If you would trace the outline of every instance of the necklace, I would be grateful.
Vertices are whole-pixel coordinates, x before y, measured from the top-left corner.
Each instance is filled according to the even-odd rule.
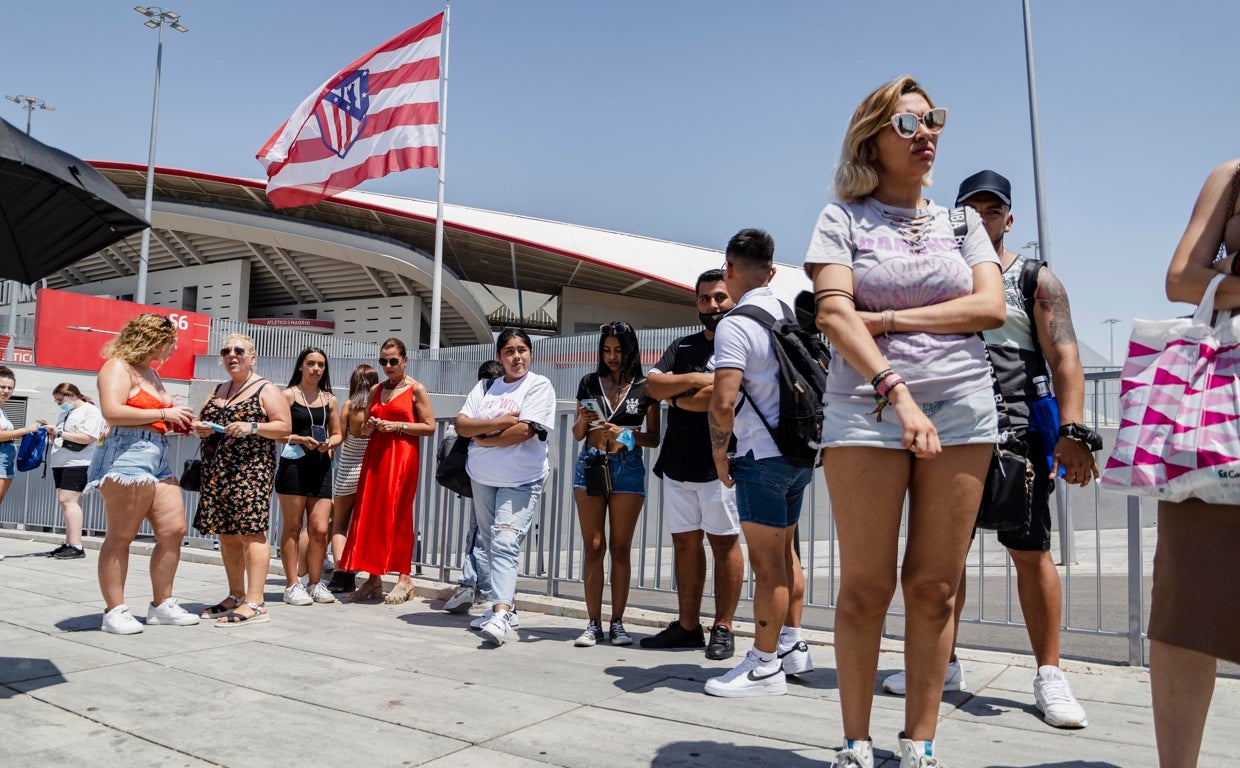
[[[242,383],[240,387],[234,390],[233,385],[236,382],[230,382],[229,389],[225,399],[229,401],[233,398],[234,394],[243,391],[250,381],[254,374],[251,372]]]
[[[305,402],[307,408],[311,407],[312,403],[321,396],[321,390],[317,388],[313,389],[311,395],[307,395],[305,388],[299,384],[298,387]]]
[[[399,382],[395,382],[390,379],[386,380],[383,384],[383,387],[388,390],[393,390],[407,383],[408,376],[403,376]]]

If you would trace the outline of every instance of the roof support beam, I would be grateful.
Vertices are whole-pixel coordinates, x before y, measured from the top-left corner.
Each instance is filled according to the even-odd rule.
[[[367,266],[363,266],[364,271],[383,297],[387,298],[391,297],[391,292],[386,286],[373,268]]]
[[[182,233],[172,230],[167,230],[168,234],[200,265],[207,265],[207,259],[198,248],[191,243]]]
[[[416,285],[407,277],[397,272],[392,273],[407,295],[414,296],[419,296],[419,295]]]
[[[624,295],[651,282],[650,278],[642,278],[627,286],[619,291],[617,294]]]
[[[247,247],[284,289],[290,296],[295,303],[306,303],[304,298],[284,276],[276,269],[275,265],[267,254],[265,254],[261,248],[255,244],[250,242],[245,242]]]
[[[151,229],[152,234],[177,262],[182,267],[186,267],[190,265],[188,261],[179,252],[172,241],[160,230],[153,227]]]
[[[73,284],[81,285],[87,282],[83,275],[76,269],[72,266],[67,266],[60,270],[61,274],[66,275],[75,283]]]
[[[109,246],[105,249],[106,253],[110,254],[128,269],[128,274],[136,274],[137,270],[137,265],[127,256],[114,245]]]
[[[285,250],[277,246],[272,246],[272,250],[281,258],[289,269],[307,289],[317,302],[323,302],[326,300],[324,295],[314,284],[301,268],[296,264],[291,255]]]
[[[98,252],[98,254],[103,261],[116,272],[118,277],[125,277],[130,274],[124,268],[121,262],[111,255],[110,249],[105,249]]]

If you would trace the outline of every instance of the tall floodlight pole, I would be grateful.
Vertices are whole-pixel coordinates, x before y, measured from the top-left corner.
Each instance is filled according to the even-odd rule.
[[[148,174],[146,182],[144,216],[147,222],[151,222],[155,157],[164,25],[166,24],[176,31],[183,33],[189,30],[179,23],[180,15],[174,11],[158,7],[135,6],[134,10],[148,18],[144,26],[158,30],[158,38],[148,162]],[[142,233],[137,287],[134,300],[138,303],[145,303],[151,227],[146,227]]]
[[[35,109],[50,111],[54,111],[54,107],[48,105],[39,98],[27,95],[19,95],[15,96],[5,95],[6,99],[18,104],[27,112],[26,129],[26,135],[31,135],[31,122],[32,114]]]
[[[1101,322],[1110,326],[1110,348],[1108,360],[1110,365],[1114,366],[1114,326],[1121,320],[1117,318],[1110,318],[1102,321]]]
[[[1050,264],[1050,241],[1046,217],[1046,211],[1044,198],[1040,140],[1036,90],[1036,82],[1029,0],[1022,0],[1024,20],[1025,47],[1034,177],[1039,251],[1040,258]]]

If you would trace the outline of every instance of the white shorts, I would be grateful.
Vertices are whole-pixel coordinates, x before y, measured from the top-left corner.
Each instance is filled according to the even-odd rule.
[[[669,533],[675,534],[700,530],[713,535],[737,535],[741,531],[734,489],[726,487],[720,480],[705,482],[680,482],[664,476],[662,489],[664,510]]]

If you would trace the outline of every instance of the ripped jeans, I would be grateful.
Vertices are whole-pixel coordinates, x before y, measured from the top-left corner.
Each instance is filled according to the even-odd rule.
[[[514,487],[495,487],[472,482],[474,512],[481,546],[475,549],[478,587],[483,589],[492,606],[502,604],[512,607],[515,594],[519,560],[523,543],[538,504],[543,485],[541,480]]]

